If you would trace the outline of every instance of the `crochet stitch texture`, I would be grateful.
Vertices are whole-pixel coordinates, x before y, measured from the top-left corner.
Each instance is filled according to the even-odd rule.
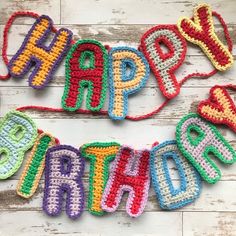
[[[181,17],[178,22],[177,25],[181,34],[189,41],[201,47],[201,48],[208,57],[217,70],[221,70],[219,71],[224,71],[232,66],[234,60],[232,55],[225,45],[221,42],[217,36],[214,31],[214,27],[211,7],[207,4],[199,4],[194,10],[194,20],[189,19],[185,17]]]
[[[180,91],[180,86],[173,72],[178,69],[182,64],[185,58],[187,47],[184,37],[180,34],[176,25],[159,25],[150,29],[142,36],[141,41],[140,48],[144,54],[149,63],[150,67],[156,78],[160,89],[164,96],[170,99],[178,95]],[[160,44],[164,44],[168,48],[168,52],[164,53],[161,48]]]
[[[24,76],[30,69],[33,65],[35,67],[29,78],[29,85],[36,89],[41,89],[45,87],[52,78],[52,76],[65,54],[69,49],[72,37],[72,32],[67,29],[61,29],[57,31],[55,36],[53,40],[49,46],[46,46],[42,43],[45,43],[46,39],[51,31],[53,24],[52,20],[46,15],[41,15],[36,21],[31,28],[29,32],[26,36],[23,43],[20,48],[10,61],[8,67],[8,69],[12,77],[20,78]]]
[[[184,207],[186,205],[191,203],[198,198],[201,190],[201,182],[199,174],[195,170],[194,168],[179,151],[175,140],[167,141],[156,146],[151,150],[151,156],[150,163],[152,182],[159,201],[161,208],[171,210]],[[179,175],[180,181],[180,185],[178,188],[174,187],[170,174],[168,163],[168,159],[172,159],[176,166]]]
[[[66,212],[68,216],[72,219],[76,219],[82,214],[84,206],[84,190],[82,182],[82,177],[84,173],[84,160],[85,159],[81,158],[79,150],[71,146],[67,145],[59,145],[51,148],[47,151],[46,155],[45,178],[45,183],[43,203],[43,209],[48,215],[55,216],[59,215],[62,210],[63,195],[65,191],[67,193],[66,206]]]
[[[38,136],[31,151],[24,168],[17,186],[17,194],[25,198],[30,198],[35,192],[38,186],[44,170],[45,164],[45,160],[46,152],[50,147],[55,145],[56,143],[55,138],[50,135],[51,134],[46,133],[42,133],[38,135]]]
[[[122,197],[124,192],[129,192],[129,196],[126,205],[126,211],[130,216],[134,217],[138,217],[143,211],[145,207],[148,197],[148,192],[150,184],[149,165],[150,154],[149,150],[135,151],[127,146],[122,146],[119,151],[114,162],[103,196],[102,201],[102,209],[108,212],[113,212],[117,209]]]
[[[215,85],[217,86],[212,87],[210,91],[210,95],[208,99],[199,103],[198,108],[198,113],[204,118],[213,123],[218,124],[225,124],[231,129],[235,132],[236,132],[236,108],[234,102],[225,88],[221,86]]]
[[[99,111],[102,107],[104,103],[106,97],[108,69],[107,58],[108,58],[106,49],[101,43],[95,40],[89,40],[80,40],[75,43],[70,50],[66,58],[65,71],[66,78],[65,85],[64,93],[62,99],[62,105],[63,109],[70,111],[74,111],[80,108],[82,103],[84,90],[88,86],[88,90],[86,104],[87,109],[93,111]],[[85,60],[89,60],[89,64],[87,65]]]
[[[224,138],[216,128],[215,126],[203,120],[198,114],[190,113],[181,119],[176,128],[176,139],[178,147],[183,154],[191,163],[197,170],[205,181],[212,184],[217,182],[221,178],[221,174],[220,169],[216,166],[215,162],[211,160],[209,154],[213,154],[217,158],[223,163],[228,164],[233,164],[236,160],[236,153],[233,148]],[[195,138],[192,133],[197,133]]]
[[[28,116],[20,112],[16,111],[12,111],[7,113],[1,121],[0,128],[0,152],[6,156],[0,160],[0,179],[6,179],[14,174],[20,167],[22,163],[24,156],[25,152],[32,147],[37,136],[37,129],[35,124],[32,119]]]
[[[81,155],[90,161],[89,187],[88,208],[91,213],[95,215],[103,215],[104,213],[101,207],[102,195],[108,179],[109,175],[109,162],[113,161],[118,151],[120,146],[118,143],[112,142],[103,143],[101,142],[95,142],[83,145],[80,149],[81,151]]]

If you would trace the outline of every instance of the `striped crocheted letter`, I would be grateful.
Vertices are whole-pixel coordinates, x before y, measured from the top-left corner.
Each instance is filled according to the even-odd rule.
[[[35,142],[32,150],[29,156],[26,164],[22,173],[19,181],[17,187],[17,194],[25,198],[30,198],[35,192],[38,187],[45,165],[45,160],[46,152],[50,147],[55,145],[56,143],[54,136],[53,138],[50,134],[44,133],[40,133],[42,134],[39,134]]]
[[[175,140],[171,141],[167,141],[161,144],[154,147],[151,152],[151,172],[152,182],[159,201],[161,208],[171,210],[183,207],[188,204],[192,202],[199,196],[201,188],[201,183],[199,174],[195,170],[194,168],[179,151]],[[168,159],[172,159],[174,162],[178,171],[179,176],[180,180],[180,185],[178,188],[174,187],[173,183],[171,179],[170,172],[168,166]]]
[[[141,49],[149,63],[150,67],[156,78],[160,89],[164,96],[171,99],[179,94],[180,90],[180,86],[176,79],[174,73],[182,64],[185,58],[187,45],[185,40],[183,36],[179,32],[175,25],[159,25],[161,26],[156,26],[147,31],[141,38]],[[166,46],[168,50],[167,52],[164,52],[161,47],[162,44]]]
[[[17,111],[13,111],[6,114],[4,118],[1,120],[0,129],[0,156],[1,154],[0,163],[0,179],[6,179],[13,175],[20,167],[22,163],[24,156],[25,152],[32,147],[37,136],[37,129],[33,121],[26,115]]]
[[[30,30],[25,39],[21,47],[13,57],[10,62],[8,68],[10,73],[12,77],[20,78],[29,72],[30,68],[34,65],[34,69],[29,78],[29,85],[35,89],[39,89],[44,88],[51,79],[53,74],[66,53],[69,49],[70,44],[72,36],[72,32],[66,29],[61,29],[57,31],[55,35],[53,40],[49,46],[45,46],[45,42],[48,35],[52,32],[51,29],[53,25],[52,20],[47,16],[43,15],[38,18]]]
[[[107,83],[107,79],[108,69],[107,60],[108,56],[105,48],[102,44],[95,40],[79,40],[71,49],[68,54],[66,60],[66,80],[64,93],[62,99],[62,105],[63,109],[70,111],[74,111],[80,108],[83,100],[83,96],[86,86],[88,89],[86,104],[87,109],[93,111],[97,111],[101,109],[104,103],[106,95]]]
[[[232,66],[234,60],[232,55],[229,51],[220,40],[214,32],[214,28],[212,16],[212,12],[210,6],[206,4],[201,4],[194,9],[194,20],[184,17],[180,18],[177,25],[181,34],[189,41],[193,43],[198,45],[208,57],[217,70],[223,71],[227,69]]]
[[[60,214],[62,210],[64,191],[67,195],[66,204],[66,212],[69,218],[75,219],[79,217],[82,213],[84,206],[84,190],[82,182],[82,178],[84,171],[84,159],[80,155],[79,151],[71,146],[63,145],[59,145],[51,148],[47,151],[46,155],[45,178],[45,184],[43,204],[43,208],[46,213],[52,216],[56,216]]]
[[[117,209],[122,197],[124,192],[129,192],[129,196],[126,205],[126,210],[129,215],[133,217],[138,217],[143,211],[145,207],[147,201],[150,182],[149,167],[150,152],[147,150],[137,152],[130,148],[126,146],[122,146],[119,151],[117,155],[110,174],[109,179],[105,188],[102,200],[102,209],[108,212],[113,212]]]
[[[148,63],[145,58],[141,52],[135,49],[127,47],[115,47],[117,48],[112,48],[109,54],[109,87],[110,91],[109,110],[108,110],[110,118],[117,120],[121,120],[125,118],[127,114],[128,110],[128,97],[129,95],[138,91],[143,88],[146,82],[149,77],[150,72]]]
[[[220,124],[224,124],[226,125],[235,132],[236,132],[236,108],[234,103],[229,94],[225,88],[220,86],[215,86],[211,88],[210,93],[209,99],[206,100],[201,102],[198,106],[198,113],[204,118],[208,120],[213,123]]]
[[[108,179],[109,175],[109,164],[115,157],[118,151],[120,145],[117,143],[111,142],[113,143],[104,143],[96,142],[94,143],[86,144],[81,147],[81,152],[82,156],[89,160],[90,162],[89,190],[88,203],[88,208],[91,213],[95,215],[103,215],[104,211],[102,210],[101,205],[102,195]]]
[[[215,162],[212,161],[210,154],[212,154],[217,158],[223,163],[228,164],[233,164],[236,160],[236,153],[233,148],[223,137],[216,128],[215,126],[209,123],[202,119],[199,115],[191,113],[181,119],[177,126],[176,133],[177,144],[179,148],[182,153],[192,164],[198,171],[204,180],[210,183],[214,183],[218,181],[221,177],[221,173]]]

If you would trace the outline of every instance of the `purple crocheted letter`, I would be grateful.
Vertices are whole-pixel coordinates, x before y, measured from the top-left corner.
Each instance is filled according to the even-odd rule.
[[[73,219],[78,218],[81,214],[83,210],[84,206],[84,190],[81,178],[84,172],[84,160],[82,159],[78,150],[70,146],[64,145],[59,145],[53,147],[48,150],[46,156],[45,179],[45,186],[43,204],[43,209],[47,214],[52,216],[56,216],[60,214],[62,210],[63,195],[66,191],[67,196],[66,201],[66,212],[69,217]]]

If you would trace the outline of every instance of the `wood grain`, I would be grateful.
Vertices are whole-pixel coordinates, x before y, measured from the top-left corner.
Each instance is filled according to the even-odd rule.
[[[17,11],[33,11],[38,13],[39,14],[47,14],[52,18],[54,23],[59,24],[60,22],[60,1],[56,0],[7,0],[3,0],[5,1],[1,1],[0,10],[0,24],[4,25],[11,14]],[[32,24],[33,20],[32,19],[24,18],[25,19],[20,19],[15,22],[15,24]]]
[[[139,219],[133,219],[126,216],[126,213],[118,212],[102,217],[95,217],[86,212],[84,212],[80,219],[75,221],[72,221],[67,218],[64,213],[58,218],[47,217],[42,211],[17,211],[19,212],[11,211],[10,212],[0,211],[1,223],[0,235],[7,235],[11,236],[16,234],[21,236],[30,235],[40,236],[49,235],[69,235],[98,236],[103,235],[108,236],[112,235],[116,236],[125,235],[153,235],[157,236],[170,235],[181,236],[182,232],[181,213],[179,212],[168,213],[160,212],[145,212]],[[17,223],[12,228],[12,219],[17,219]]]
[[[223,212],[236,212],[236,199],[231,197],[233,196],[236,190],[235,181],[221,181],[214,185],[209,185],[204,183],[200,197],[196,202],[178,210],[178,212],[191,212],[195,211],[208,212],[212,211]],[[18,180],[5,180],[1,185],[0,196],[0,211],[41,211],[42,205],[44,183],[43,179],[40,183],[39,187],[34,196],[30,199],[24,199],[16,194],[16,188]],[[145,212],[164,212],[159,206],[159,201],[152,187],[149,192],[148,202],[145,208]],[[87,210],[87,201],[89,185],[88,176],[88,171],[83,178],[83,183],[85,188],[86,204],[86,212]],[[125,212],[125,208],[127,197],[126,195],[122,197],[122,201],[118,208],[118,212]],[[180,181],[174,180],[173,182],[174,186],[178,186]]]
[[[0,236],[30,235],[72,235],[93,236],[104,235],[125,236],[129,235],[168,236],[236,236],[236,230],[236,165],[227,166],[221,164],[214,159],[222,172],[222,179],[216,185],[210,185],[203,183],[202,193],[196,202],[176,211],[169,212],[161,210],[153,188],[151,188],[145,212],[139,219],[129,218],[125,212],[126,194],[117,212],[103,217],[95,217],[88,213],[87,208],[80,219],[73,221],[69,220],[63,211],[61,217],[51,218],[44,214],[41,208],[44,184],[43,176],[38,190],[31,199],[26,200],[16,195],[16,186],[28,155],[27,153],[23,164],[17,173],[7,180],[0,182]],[[0,2],[0,45],[2,45],[3,29],[7,19],[14,11],[24,10],[35,11],[41,14],[48,14],[53,20],[57,28],[64,27],[71,29],[75,40],[89,38],[93,38],[111,46],[126,45],[137,48],[139,44],[141,35],[151,27],[157,24],[175,24],[180,16],[191,16],[193,8],[196,4],[203,1],[158,0],[116,0],[112,1],[106,0],[5,0]],[[122,144],[127,144],[137,148],[150,148],[155,141],[161,142],[175,138],[175,127],[181,117],[191,112],[195,112],[198,102],[208,97],[209,88],[216,84],[222,84],[235,83],[236,73],[235,64],[230,70],[224,73],[219,73],[208,79],[191,79],[185,83],[179,96],[174,99],[162,112],[151,119],[139,122],[113,122],[109,118],[102,116],[83,115],[71,113],[46,113],[33,111],[27,112],[35,121],[38,127],[53,134],[64,144],[68,144],[78,147],[85,143],[95,141],[116,141]],[[27,76],[21,79],[11,79],[7,81],[0,81],[0,117],[12,109],[27,105],[41,105],[59,107],[65,81],[63,61],[48,87],[42,91],[36,91],[28,87]],[[163,99],[154,76],[152,74],[144,89],[129,99],[129,115],[138,115],[152,110],[161,104]],[[175,73],[179,81],[190,72],[207,72],[213,69],[211,64],[199,48],[189,43],[186,60]],[[234,45],[233,54],[236,59],[236,5],[234,0],[207,0],[212,6],[213,10],[219,11],[229,26],[229,30]],[[21,18],[15,21],[10,31],[8,52],[9,59],[17,51],[34,20]],[[226,127],[222,126],[217,126],[219,130],[228,141],[236,148],[235,134]],[[179,177],[175,167],[171,161],[169,167],[174,186],[179,186]],[[89,162],[87,162],[83,179],[87,198],[88,190]],[[222,28],[215,19],[216,34],[225,42]],[[7,71],[0,57],[0,75]],[[231,91],[232,98],[236,101],[236,93]],[[108,94],[106,102],[104,109],[108,107]],[[52,39],[50,35],[48,42]]]
[[[235,236],[236,226],[236,213],[222,212],[223,213],[213,212],[187,212],[183,213],[183,224],[184,222],[183,228],[184,236]]]
[[[147,1],[139,0],[122,0],[116,1],[102,0],[93,0],[81,1],[78,8],[76,6],[78,0],[62,0],[62,17],[61,19],[63,24],[128,24],[175,24],[177,20],[180,16],[191,16],[193,11],[193,7],[202,2],[198,0],[191,1],[167,0],[151,0]],[[204,2],[211,4],[213,9],[220,12],[224,16],[228,23],[232,23],[235,22],[235,12],[233,7],[234,3],[234,0],[227,0],[227,3],[223,0],[214,1],[206,0]]]

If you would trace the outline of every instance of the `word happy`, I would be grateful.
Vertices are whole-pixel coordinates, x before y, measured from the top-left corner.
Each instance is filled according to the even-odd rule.
[[[141,37],[139,49],[132,48],[125,46],[115,47],[111,48],[93,39],[88,39],[78,40],[75,44],[72,40],[72,31],[63,28],[55,32],[54,38],[49,46],[44,46],[47,36],[52,32],[53,26],[53,21],[46,15],[39,16],[26,36],[23,43],[17,52],[10,61],[8,65],[9,74],[13,77],[21,78],[29,72],[32,66],[34,68],[29,77],[29,86],[35,89],[43,89],[53,78],[53,74],[66,54],[65,71],[65,87],[61,102],[62,110],[73,112],[78,111],[81,107],[83,98],[84,90],[88,89],[86,104],[87,111],[95,112],[99,112],[103,106],[106,98],[107,91],[109,88],[109,107],[107,112],[110,118],[117,120],[122,120],[127,117],[128,109],[128,99],[129,95],[135,93],[144,87],[148,79],[151,71],[154,75],[161,91],[166,100],[172,99],[179,94],[181,86],[188,78],[194,77],[208,77],[212,75],[217,71],[224,71],[231,67],[233,63],[232,48],[232,43],[228,33],[225,34],[228,41],[229,49],[222,43],[215,33],[213,22],[213,15],[219,18],[221,23],[223,20],[218,13],[212,12],[210,6],[206,4],[200,4],[194,11],[193,18],[181,17],[176,25],[157,25],[150,29]],[[174,73],[183,63],[185,59],[187,50],[187,41],[197,45],[201,48],[216,69],[210,73],[194,73],[186,76],[183,80],[178,82]],[[160,111],[158,110],[153,113],[145,115],[139,119],[146,118]],[[165,45],[169,51],[164,52],[160,45]],[[222,23],[227,33],[227,26]]]

